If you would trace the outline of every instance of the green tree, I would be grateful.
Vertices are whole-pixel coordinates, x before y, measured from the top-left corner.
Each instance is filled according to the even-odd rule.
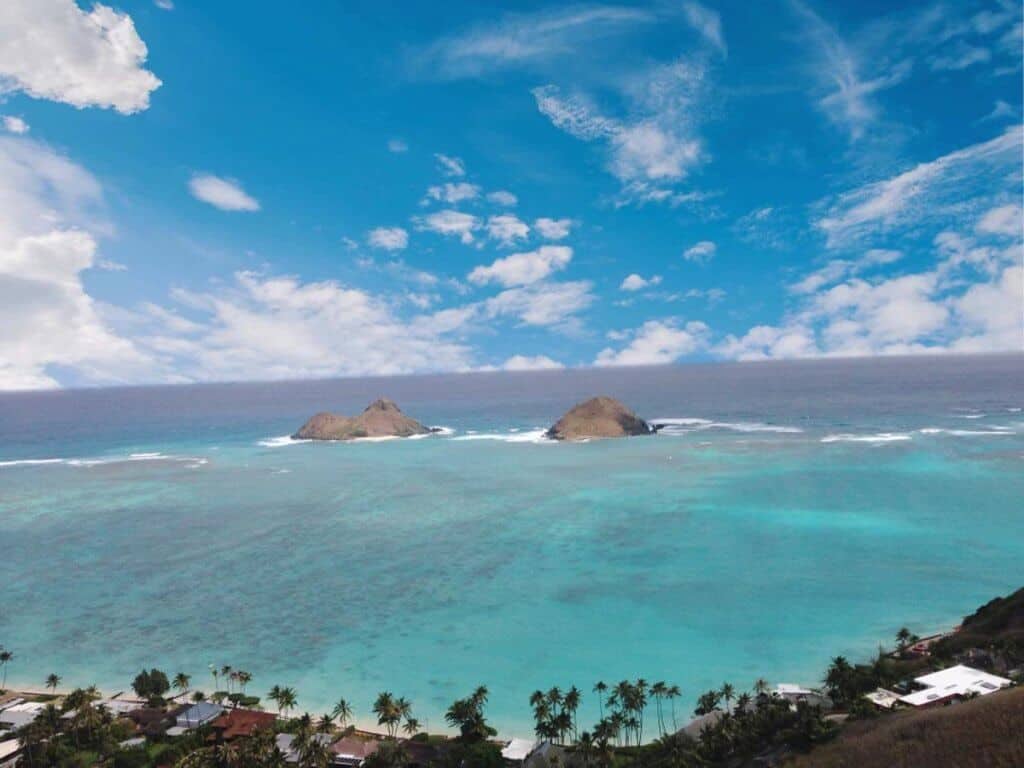
[[[170,688],[170,684],[165,673],[158,669],[154,668],[148,671],[144,669],[137,675],[132,684],[133,689],[139,697],[155,704],[162,703],[162,697]]]
[[[386,739],[380,743],[377,749],[361,763],[364,768],[405,768],[408,762],[408,755],[403,745],[393,739]]]
[[[333,717],[337,719],[341,727],[345,728],[347,723],[351,720],[353,714],[353,710],[345,698],[339,699],[332,712]]]
[[[496,734],[495,730],[487,724],[484,713],[484,709],[488,699],[488,690],[486,686],[479,686],[469,697],[457,700],[451,704],[445,715],[446,722],[454,728],[458,728],[460,741],[467,744],[482,741]]]
[[[46,677],[45,685],[54,695],[61,682],[61,677],[55,673],[51,673]]]
[[[391,692],[386,691],[380,693],[377,697],[373,706],[373,711],[377,716],[378,724],[384,726],[390,739],[395,737],[403,715],[400,710],[399,700],[396,699]]]
[[[172,683],[173,687],[181,694],[185,693],[189,690],[191,682],[190,676],[182,672],[178,672],[174,677]]]
[[[604,721],[604,714],[603,710],[605,697],[608,690],[608,686],[604,681],[599,681],[594,685],[593,690],[598,695],[599,713],[599,719]]]

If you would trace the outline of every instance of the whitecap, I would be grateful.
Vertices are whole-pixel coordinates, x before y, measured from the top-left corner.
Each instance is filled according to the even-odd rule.
[[[456,431],[454,428],[447,426],[440,425],[431,427],[433,431],[432,434],[443,437],[454,435]]]
[[[309,442],[312,440],[304,439],[296,439],[289,435],[267,438],[258,442],[259,446],[272,448],[281,447]]]
[[[685,418],[670,418],[652,419],[648,422],[667,434],[716,429],[746,433],[783,433],[788,434],[803,433],[802,429],[794,426],[778,425],[756,422],[723,422],[693,417]]]
[[[491,440],[514,443],[540,443],[555,442],[549,440],[546,436],[547,430],[542,428],[533,430],[523,431],[511,431],[503,433],[470,433],[452,438],[453,441],[484,440]]]
[[[36,465],[63,464],[68,460],[61,458],[47,458],[45,459],[27,459],[0,461],[0,467],[32,466]]]
[[[990,429],[980,430],[946,429],[947,428],[929,427],[918,430],[921,434],[936,435],[944,435],[965,437],[970,436],[1012,436],[1016,433],[1007,427],[994,427]]]
[[[884,443],[906,441],[913,439],[911,435],[906,433],[886,433],[888,432],[868,435],[851,434],[845,433],[828,435],[821,438],[820,442],[824,443],[843,442],[859,442],[880,444]]]

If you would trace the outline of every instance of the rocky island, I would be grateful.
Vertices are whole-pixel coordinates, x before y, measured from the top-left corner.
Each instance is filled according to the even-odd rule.
[[[316,413],[293,435],[293,439],[331,440],[340,441],[364,438],[407,437],[432,433],[434,430],[405,415],[394,402],[386,398],[381,398],[371,403],[359,416],[351,417],[329,412]]]
[[[572,441],[594,438],[607,438],[654,434],[656,430],[622,403],[610,397],[602,396],[592,398],[573,407],[547,431],[546,436],[551,439]]]

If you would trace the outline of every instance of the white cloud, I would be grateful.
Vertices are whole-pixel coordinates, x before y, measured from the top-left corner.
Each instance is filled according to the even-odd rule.
[[[388,140],[387,147],[389,152],[394,153],[404,153],[408,151],[408,144],[403,140],[399,138],[393,138]]]
[[[173,0],[154,0],[154,5],[159,8],[163,10],[170,11],[174,9],[174,5]]]
[[[428,198],[439,201],[455,204],[467,200],[475,199],[480,193],[480,187],[471,183],[463,182],[453,183],[449,182],[442,185],[437,185],[429,187],[427,193]]]
[[[443,173],[448,176],[460,177],[465,175],[465,167],[463,161],[459,158],[438,153],[435,153],[435,156]]]
[[[204,173],[197,173],[189,182],[189,189],[192,195],[197,199],[225,211],[260,211],[260,205],[258,201],[246,193],[237,180],[224,178]]]
[[[975,46],[961,42],[951,48],[947,54],[935,57],[931,60],[930,65],[933,70],[940,71],[957,71],[966,69],[976,64],[987,62],[993,57],[987,48]]]
[[[863,272],[876,267],[891,264],[903,257],[900,251],[885,249],[871,249],[858,259],[852,260],[837,259],[829,261],[826,265],[806,276],[796,283],[789,287],[792,292],[800,294],[808,294],[813,293],[825,286],[834,283],[843,278]]]
[[[684,251],[682,255],[685,260],[698,263],[707,263],[716,255],[717,247],[714,242],[705,240],[697,243]]]
[[[662,277],[655,275],[649,278],[645,278],[638,274],[634,273],[627,276],[620,285],[620,290],[632,292],[638,291],[648,287],[660,284]]]
[[[21,91],[32,97],[62,102],[81,108],[94,106],[114,109],[125,115],[148,109],[150,93],[161,85],[160,80],[143,67],[147,57],[147,47],[138,35],[131,17],[97,2],[89,13],[80,8],[74,0],[5,0],[0,5],[0,92]]]
[[[727,50],[722,30],[721,19],[719,13],[696,2],[684,2],[683,9],[688,23],[698,31],[716,48],[724,54]]]
[[[534,220],[534,227],[540,234],[544,238],[550,240],[561,240],[568,236],[573,225],[573,221],[567,218],[557,219],[542,217]]]
[[[875,94],[899,84],[910,74],[910,61],[904,60],[890,66],[888,70],[868,77],[863,73],[869,63],[847,45],[837,32],[806,4],[800,0],[791,0],[791,4],[803,23],[805,32],[818,56],[812,60],[813,75],[819,80],[822,95],[817,103],[829,119],[848,132],[851,142],[863,137],[869,125],[879,118],[879,109],[873,98]],[[875,63],[885,61],[884,57],[875,57]]]
[[[693,321],[681,327],[670,321],[651,320],[644,323],[641,327],[631,334],[632,339],[627,346],[619,350],[605,348],[598,355],[594,364],[600,366],[620,366],[665,364],[673,362],[686,354],[690,354],[705,346],[709,329],[703,322]]]
[[[103,202],[100,186],[88,172],[42,144],[25,139],[0,137],[0,328],[0,390],[50,388],[59,385],[50,368],[58,365],[84,383],[110,383],[156,377],[149,370],[149,362],[132,343],[111,331],[94,300],[86,292],[81,279],[82,272],[97,266],[97,239],[87,228],[102,232],[106,227],[96,212]]]
[[[534,356],[514,355],[506,360],[501,366],[504,370],[513,371],[529,371],[563,369],[564,365],[547,356],[541,355]]]
[[[458,236],[462,243],[469,244],[474,241],[474,232],[480,229],[481,224],[479,218],[473,215],[453,210],[443,210],[421,217],[415,217],[414,221],[418,228],[447,236]]]
[[[413,62],[416,69],[429,76],[452,77],[474,77],[489,71],[515,66],[529,66],[568,55],[589,42],[612,35],[641,23],[653,21],[656,15],[643,10],[616,6],[591,5],[527,14],[509,14],[497,22],[474,27],[464,32],[441,39],[419,53]]]
[[[978,231],[982,233],[1021,237],[1024,229],[1024,210],[1020,205],[1008,204],[990,210],[981,218],[976,227]]]
[[[831,202],[826,213],[815,223],[826,234],[829,247],[840,247],[854,244],[868,236],[912,223],[916,226],[942,218],[969,213],[976,207],[987,203],[995,189],[1005,185],[1005,179],[1019,164],[1020,147],[1024,141],[1024,131],[1018,124],[994,139],[961,149],[931,161],[921,163],[894,177],[868,184],[843,194]]]
[[[157,327],[139,342],[168,361],[189,380],[224,380],[400,374],[420,371],[459,370],[471,368],[470,351],[462,345],[445,340],[437,330],[415,320],[403,323],[382,298],[334,281],[304,282],[292,276],[267,276],[250,272],[238,272],[232,284],[213,293],[174,292],[175,300],[191,313],[194,326],[187,334],[168,335]]]
[[[545,279],[555,272],[564,269],[572,259],[573,251],[569,246],[544,245],[531,252],[516,253],[497,260],[488,266],[479,266],[472,270],[468,276],[470,282],[479,285],[496,282],[504,286],[528,285]]]
[[[400,227],[379,227],[372,230],[368,233],[367,242],[373,247],[389,250],[401,250],[406,248],[408,244],[408,234],[406,230]]]
[[[526,326],[563,326],[573,329],[573,316],[589,306],[596,299],[591,291],[592,285],[586,281],[556,283],[545,282],[509,289],[484,302],[483,310],[488,317],[515,316]]]
[[[3,123],[5,130],[13,134],[22,135],[28,133],[30,129],[28,123],[21,118],[16,116],[3,116]]]
[[[527,238],[530,230],[529,226],[513,214],[503,214],[490,217],[487,222],[487,230],[490,238],[496,240],[503,246],[513,246],[516,241]]]
[[[519,199],[512,193],[506,190],[497,190],[487,194],[488,201],[498,205],[509,207],[515,206]]]

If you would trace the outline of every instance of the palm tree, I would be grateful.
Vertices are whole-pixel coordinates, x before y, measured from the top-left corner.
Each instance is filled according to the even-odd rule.
[[[252,681],[252,674],[243,670],[239,670],[236,674],[236,679],[240,685],[241,693],[245,695],[246,686]]]
[[[281,711],[287,712],[293,710],[297,704],[297,694],[294,688],[290,687],[281,688],[278,699],[279,715]]]
[[[324,713],[318,720],[316,728],[319,733],[329,734],[333,731],[334,725],[332,715]]]
[[[726,682],[722,686],[720,690],[721,697],[726,701],[726,711],[731,713],[731,701],[735,693],[734,687],[730,683]]]
[[[575,686],[571,686],[566,693],[563,701],[566,712],[569,714],[570,718],[574,742],[578,735],[576,719],[576,712],[580,704],[581,698],[581,693]]]
[[[270,690],[267,695],[268,699],[275,702],[278,706],[279,716],[281,711],[281,696],[283,689],[281,686],[275,685]]]
[[[189,690],[191,682],[190,676],[182,672],[178,672],[172,680],[172,685],[179,693],[179,695],[185,693]]]
[[[214,691],[217,691],[219,688],[219,673],[215,665],[211,663],[208,667],[214,680]]]
[[[665,731],[662,709],[662,700],[667,694],[668,687],[664,681],[657,681],[651,687],[651,693],[655,700],[659,731],[659,735],[664,735]]]
[[[6,682],[7,666],[14,658],[14,653],[1,647],[0,648],[0,670],[2,670],[2,682],[0,682],[0,690],[6,690]]]
[[[378,723],[386,728],[389,737],[394,738],[396,734],[402,715],[399,708],[399,700],[395,699],[391,692],[386,691],[379,694],[373,706],[373,712],[377,715]]]
[[[678,732],[678,727],[676,717],[675,704],[675,700],[681,697],[681,688],[677,685],[671,685],[667,690],[666,695],[669,699],[671,707],[671,711],[673,726],[673,732]]]
[[[221,676],[225,678],[226,682],[226,686],[229,694],[231,691],[231,686],[233,669],[231,665],[222,665],[220,672]]]
[[[61,677],[54,673],[52,673],[47,676],[45,683],[46,687],[51,690],[51,691],[55,695],[57,687],[61,684]]]
[[[404,732],[410,737],[416,734],[420,728],[420,723],[415,717],[407,717],[403,728]]]
[[[769,686],[768,682],[763,678],[759,678],[754,682],[754,687],[755,693],[759,696],[767,694]]]
[[[345,698],[339,699],[332,712],[333,717],[337,719],[341,727],[345,728],[346,724],[352,717],[353,712],[351,707]]]
[[[599,711],[599,719],[603,721],[604,720],[603,705],[604,698],[608,688],[607,684],[602,681],[598,681],[593,687],[593,691],[598,695]]]

